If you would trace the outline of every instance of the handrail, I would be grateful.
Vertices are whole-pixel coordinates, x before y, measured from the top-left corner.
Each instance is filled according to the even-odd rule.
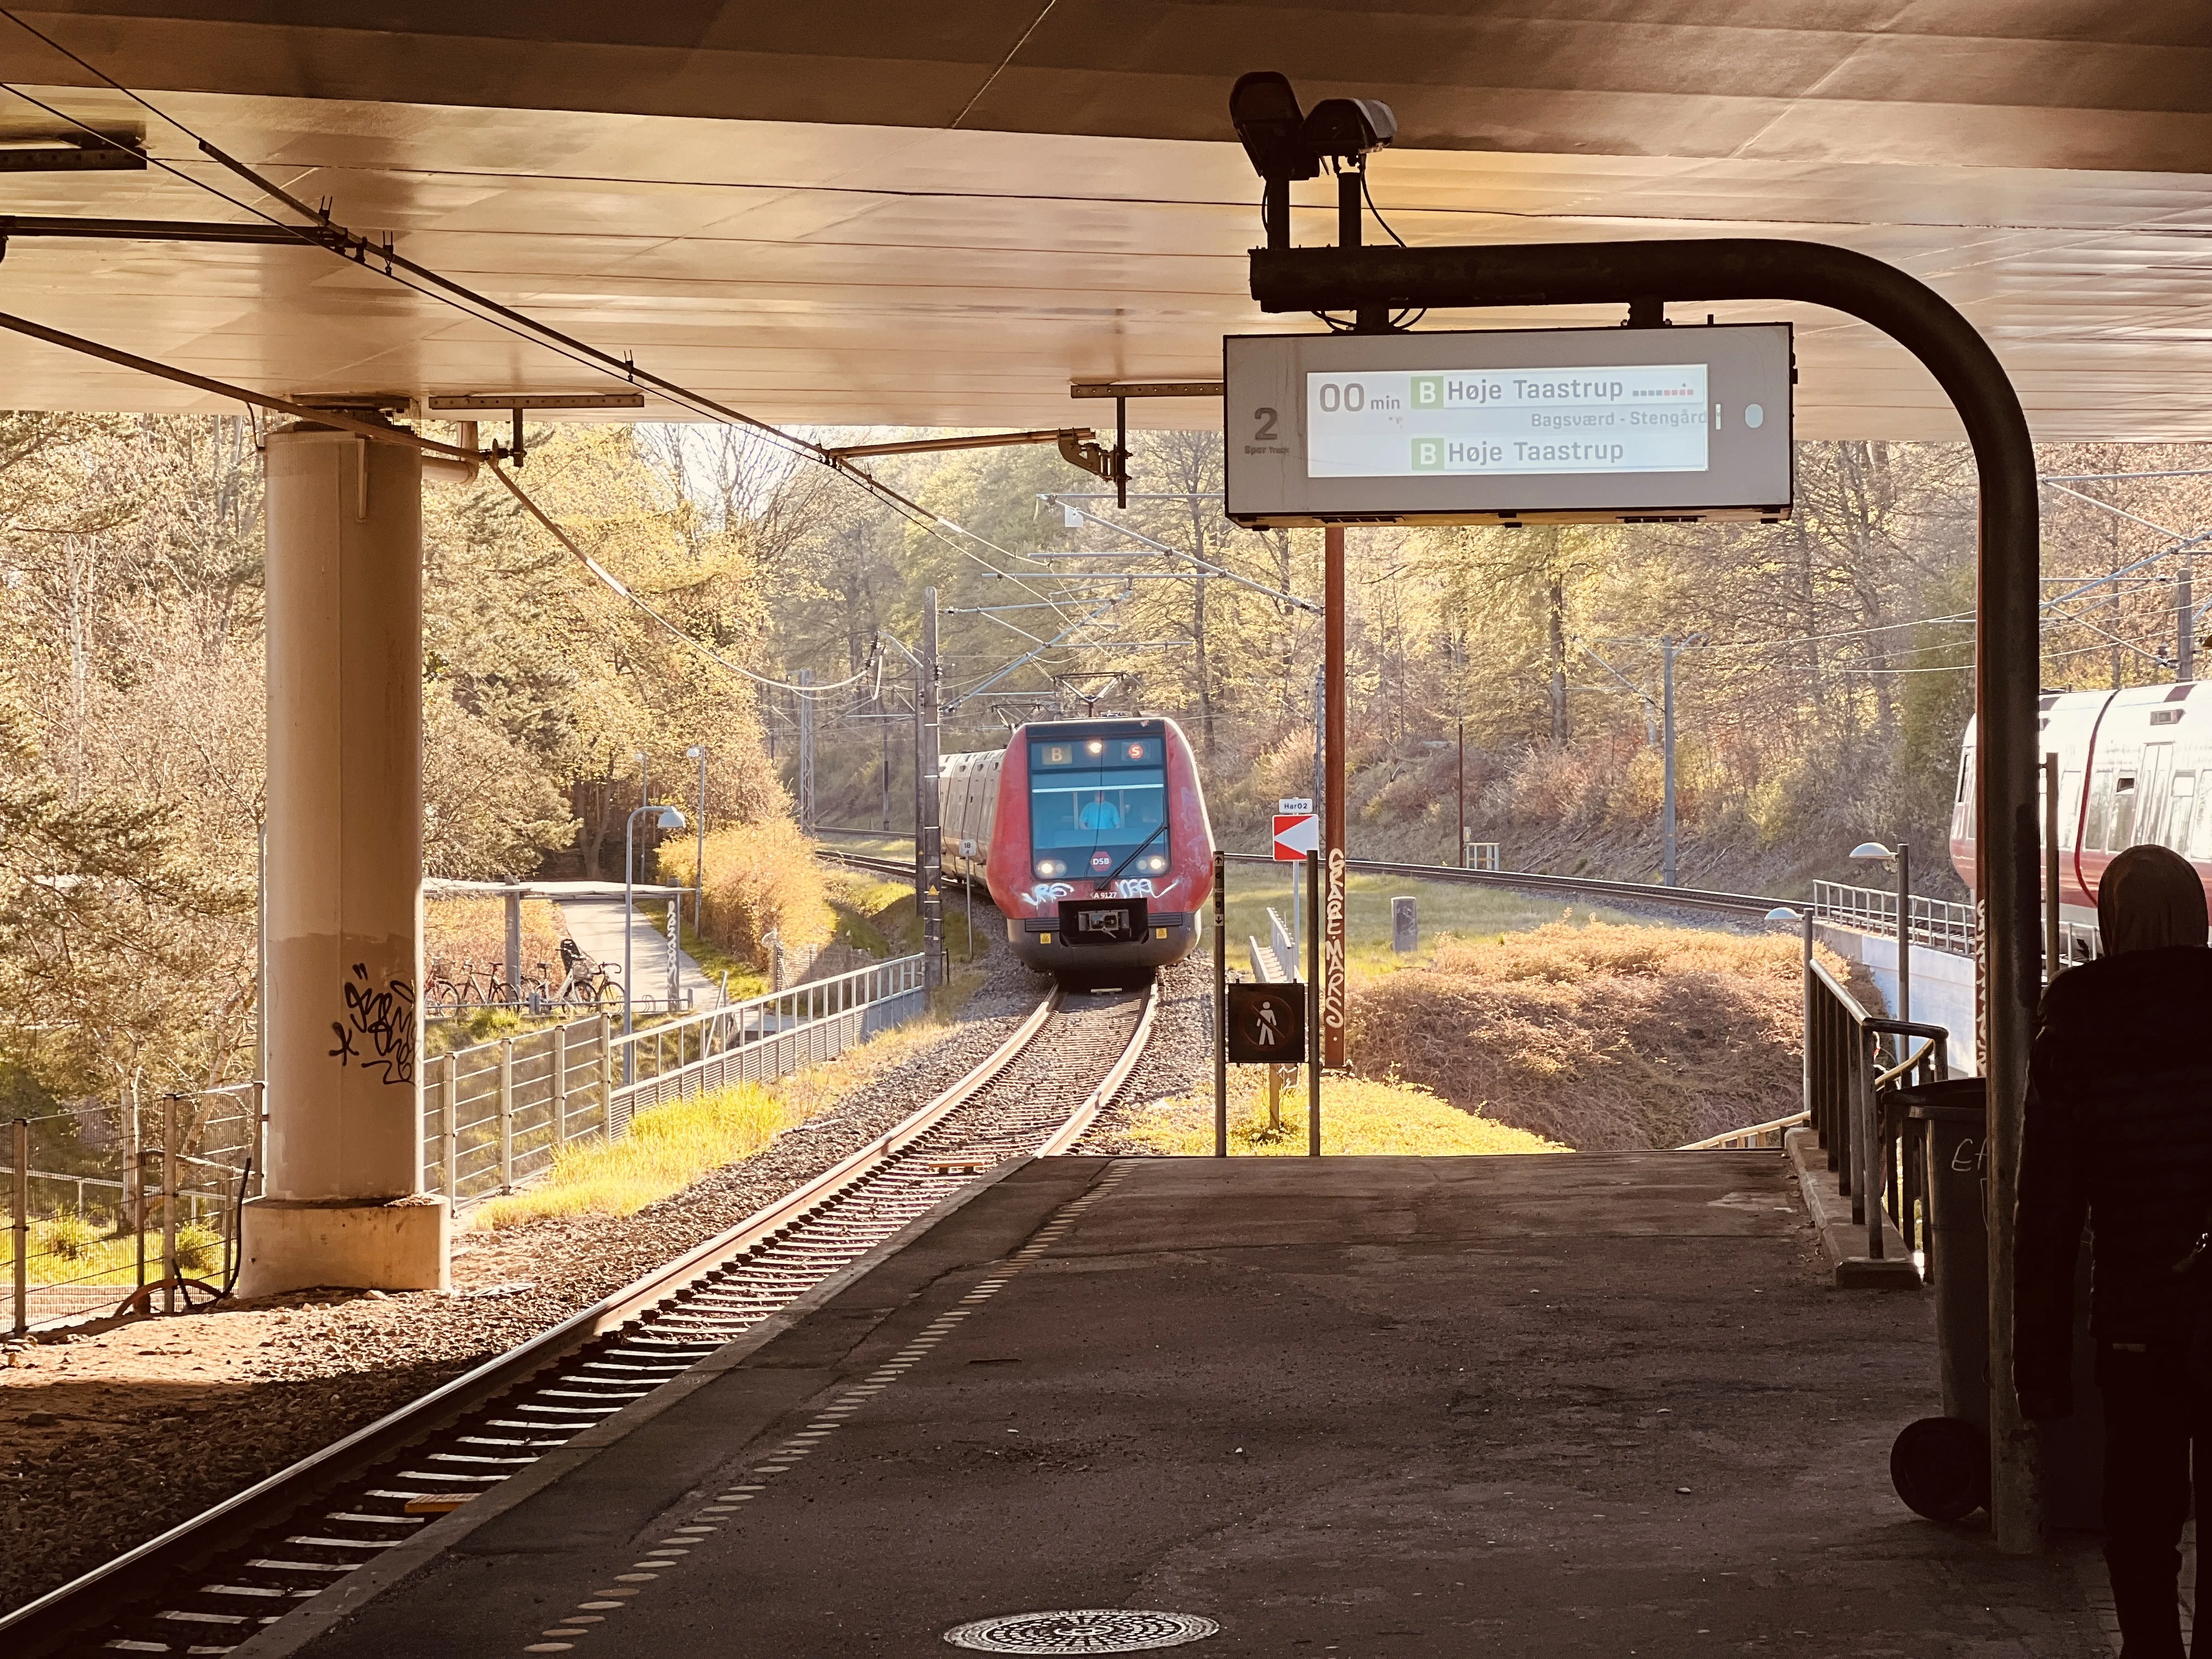
[[[1729,1131],[1677,1147],[1677,1151],[1689,1152],[1722,1150],[1751,1149],[1751,1143],[1769,1135],[1779,1136],[1789,1129],[1806,1124],[1809,1114],[1801,1111],[1786,1116]]]

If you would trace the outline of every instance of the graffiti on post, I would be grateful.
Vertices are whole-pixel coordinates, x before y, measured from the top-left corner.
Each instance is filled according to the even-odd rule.
[[[1338,1069],[1346,1065],[1346,1034],[1348,1018],[1346,984],[1346,933],[1348,869],[1345,848],[1334,845],[1328,849],[1325,874],[1324,921],[1321,998],[1324,1067]]]
[[[342,988],[347,1018],[331,1023],[338,1044],[328,1052],[343,1066],[353,1063],[365,1071],[382,1071],[381,1081],[387,1085],[412,1083],[416,1075],[416,991],[410,981],[394,977],[381,989],[371,982],[365,963],[356,963]]]

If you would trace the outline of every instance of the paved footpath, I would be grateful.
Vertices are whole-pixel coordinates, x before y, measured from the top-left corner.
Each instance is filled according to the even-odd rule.
[[[572,898],[562,899],[560,908],[565,927],[580,948],[619,976],[623,961],[624,906],[621,898]],[[646,914],[634,910],[629,917],[636,996],[657,1000],[665,994],[667,937]],[[710,977],[695,959],[679,949],[677,953],[681,986],[691,994],[691,1006],[702,1010],[721,1006],[720,981]],[[661,911],[662,902],[653,901],[654,915]]]
[[[1899,1426],[1935,1409],[1931,1315],[1918,1295],[1831,1289],[1779,1154],[1730,1152],[1478,1158],[1050,1159],[1018,1165],[797,1319],[732,1349],[403,1547],[331,1599],[239,1649],[242,1659],[303,1650],[322,1659],[570,1651],[611,1659],[944,1655],[948,1628],[997,1614],[1070,1607],[1152,1608],[1215,1620],[1193,1659],[1389,1659],[1395,1656],[2109,1656],[2081,1544],[2027,1560],[1997,1556],[1980,1524],[1941,1527],[1911,1516],[1889,1491],[1886,1456]]]

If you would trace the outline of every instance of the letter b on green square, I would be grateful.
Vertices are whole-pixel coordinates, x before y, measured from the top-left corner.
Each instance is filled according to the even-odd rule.
[[[1412,407],[1416,410],[1429,410],[1442,409],[1444,405],[1443,377],[1439,375],[1415,375],[1409,377]]]
[[[1417,437],[1411,441],[1411,465],[1413,471],[1443,471],[1444,442],[1441,438]]]

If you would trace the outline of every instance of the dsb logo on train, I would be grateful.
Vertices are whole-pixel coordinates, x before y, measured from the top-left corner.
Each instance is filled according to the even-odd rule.
[[[1063,940],[1073,945],[1124,944],[1145,939],[1149,927],[1147,902],[1141,898],[1106,901],[1061,901],[1059,907]]]

